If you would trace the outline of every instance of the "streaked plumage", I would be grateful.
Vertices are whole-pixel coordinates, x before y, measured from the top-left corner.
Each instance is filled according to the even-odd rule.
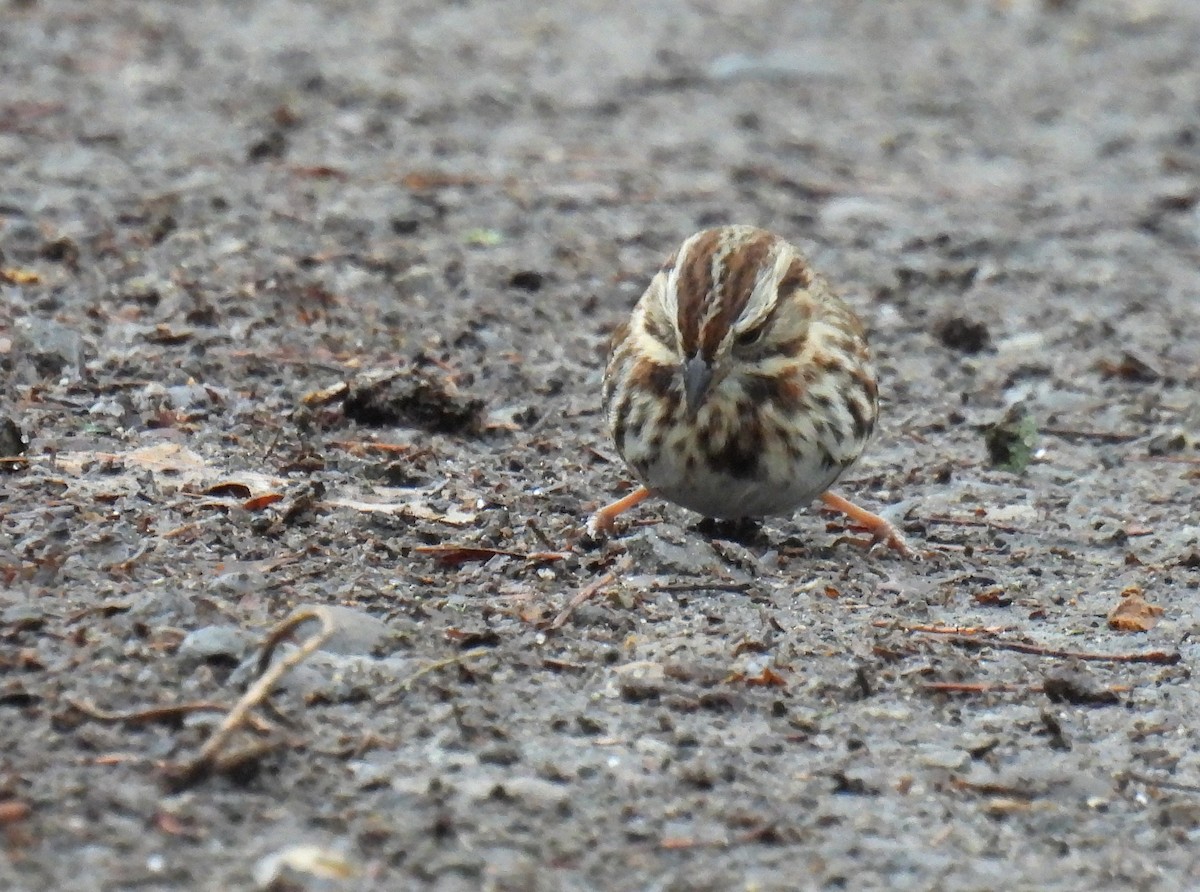
[[[767,231],[747,226],[726,226],[693,234],[656,274],[627,321],[614,334],[604,380],[603,409],[617,450],[647,490],[711,518],[740,518],[791,513],[821,495],[861,453],[873,429],[878,410],[877,390],[863,328],[852,311],[809,266],[796,248]],[[882,519],[863,511],[857,519],[895,547],[900,538]],[[596,531],[609,529],[616,514],[630,505],[626,499],[596,513],[590,526]]]

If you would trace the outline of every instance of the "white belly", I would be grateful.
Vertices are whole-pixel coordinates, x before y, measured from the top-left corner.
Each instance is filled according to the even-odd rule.
[[[840,465],[830,469],[819,461],[799,460],[770,468],[765,478],[743,478],[718,471],[700,461],[690,471],[680,462],[657,461],[650,466],[642,482],[654,492],[684,507],[708,517],[723,519],[786,515],[806,506],[832,485],[843,469]]]

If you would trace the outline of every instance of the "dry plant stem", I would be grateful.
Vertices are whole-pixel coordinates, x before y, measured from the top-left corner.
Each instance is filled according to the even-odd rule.
[[[1143,456],[1130,456],[1136,460],[1186,464],[1200,464],[1200,457],[1173,455],[1145,455]]]
[[[1031,531],[1010,525],[978,518],[966,518],[941,515],[930,515],[923,518],[925,522],[945,525],[986,528],[1002,532],[1015,534],[1034,535]]]
[[[271,685],[314,652],[331,637],[334,631],[334,621],[328,611],[320,607],[314,607],[293,614],[277,625],[264,640],[261,653],[256,668],[256,673],[259,677],[255,684],[242,698],[246,700],[271,676],[271,681],[256,702],[261,702],[269,692]],[[311,620],[317,620],[321,625],[316,634],[309,637],[295,652],[271,667],[271,659],[276,648],[303,623]]]
[[[264,701],[281,678],[306,659],[329,639],[335,630],[334,622],[328,611],[322,608],[314,608],[295,613],[276,626],[266,638],[258,665],[259,677],[231,709],[191,763],[183,766],[179,779],[180,786],[187,786],[207,776],[218,762],[219,756],[237,730],[249,723],[250,711]],[[320,623],[318,631],[307,639],[293,652],[272,666],[270,660],[276,647],[301,624],[314,619]]]
[[[856,524],[866,529],[876,543],[880,543],[906,557],[913,557],[912,553],[903,537],[889,521],[828,490],[819,497],[824,505],[845,515]]]
[[[1177,652],[1156,651],[1108,654],[1053,649],[1022,642],[1009,641],[994,637],[999,633],[1017,630],[1012,627],[961,627],[920,625],[900,626],[878,619],[871,624],[878,628],[894,628],[900,631],[933,635],[943,640],[969,647],[992,647],[1047,657],[1080,659],[1084,661],[1129,663],[1140,662],[1173,665],[1181,661],[1181,655]]]
[[[1137,653],[1114,653],[1110,654],[1053,649],[1021,642],[1009,641],[988,637],[979,637],[955,635],[942,635],[940,640],[969,647],[991,647],[1039,656],[1097,662],[1132,663],[1150,663],[1168,665],[1173,665],[1181,662],[1181,655],[1177,652],[1152,651]]]
[[[93,720],[109,723],[144,724],[159,722],[175,722],[189,714],[197,712],[225,712],[227,707],[219,703],[202,701],[149,708],[127,712],[117,712],[104,710],[85,700],[67,697],[64,702]],[[264,732],[270,730],[270,726],[252,717],[251,721],[257,731]]]
[[[966,682],[934,682],[920,685],[921,690],[933,693],[953,693],[976,694],[1026,692],[1027,693],[1040,693],[1044,690],[1042,685],[1015,684],[1017,683],[983,682],[972,683]]]
[[[974,635],[993,635],[1004,632],[1017,631],[1013,626],[989,626],[985,627],[961,626],[924,625],[924,624],[901,626],[892,621],[886,620],[876,620],[872,622],[872,626],[877,628],[894,629],[907,632],[921,632],[930,634],[967,636]]]
[[[1117,777],[1126,781],[1140,783],[1178,792],[1200,794],[1200,785],[1187,784],[1173,781],[1163,778],[1158,778],[1148,775],[1130,771],[1125,771]]]
[[[488,647],[477,647],[444,659],[432,662],[420,668],[401,682],[398,688],[399,692],[406,692],[410,690],[413,684],[424,676],[451,666],[463,664],[469,660],[489,654],[492,649]],[[393,705],[401,700],[398,696],[377,700],[376,705],[382,707]]]
[[[556,630],[564,626],[576,609],[596,595],[601,589],[615,581],[618,575],[628,570],[632,562],[632,558],[626,555],[615,568],[602,575],[577,593],[547,627],[548,631]]]
[[[477,657],[482,656],[490,652],[490,648],[482,647],[477,647],[454,656],[433,662],[419,669],[401,683],[400,690],[408,691],[414,683],[422,677],[435,671],[454,665],[460,664]]]
[[[615,518],[626,511],[636,506],[651,496],[651,492],[646,487],[642,486],[630,494],[612,503],[597,510],[590,518],[587,526],[589,534],[593,536],[611,534],[615,527]]]
[[[920,685],[921,690],[932,693],[952,693],[975,694],[1004,693],[1026,693],[1034,694],[1046,692],[1043,684],[1029,684],[994,682],[932,682]],[[1130,687],[1123,685],[1109,686],[1103,693],[1115,695],[1129,692]]]
[[[1140,434],[1109,431],[1080,430],[1065,428],[1039,427],[1039,433],[1043,435],[1054,436],[1070,440],[1081,439],[1115,443],[1132,442],[1142,438],[1145,434]]]

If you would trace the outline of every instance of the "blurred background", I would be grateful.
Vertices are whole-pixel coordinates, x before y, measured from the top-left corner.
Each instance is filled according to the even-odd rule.
[[[515,2],[0,0],[0,462],[0,597],[0,668],[0,806],[3,889],[249,888],[257,865],[300,839],[338,853],[365,888],[509,889],[1194,888],[1198,704],[1185,670],[1195,659],[1200,348],[1200,5],[1193,0],[718,0]],[[580,519],[626,486],[597,410],[605,344],[663,259],[696,228],[728,222],[756,223],[795,241],[867,321],[880,370],[883,408],[878,435],[844,484],[847,495],[886,513],[933,557],[920,566],[855,553],[817,516],[771,521],[755,544],[709,542],[671,505],[648,506],[624,539],[576,552]],[[291,688],[292,737],[246,778],[219,777],[181,796],[164,793],[158,768],[194,753],[210,724],[103,721],[75,703],[122,710],[189,699],[230,702],[241,690],[265,628],[305,603],[339,604],[384,631]],[[1157,650],[1165,665],[1118,662],[1054,687],[1061,662],[915,639],[912,624],[1006,631],[1057,649]],[[555,637],[545,623],[627,551],[636,569]],[[1104,618],[1131,585],[1168,608],[1133,640]],[[482,646],[470,667],[405,678]],[[975,685],[966,696],[930,693],[925,682]]]

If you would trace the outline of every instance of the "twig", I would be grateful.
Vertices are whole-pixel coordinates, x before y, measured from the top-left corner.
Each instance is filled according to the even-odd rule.
[[[1002,532],[1018,534],[1032,534],[1028,530],[980,518],[966,518],[943,515],[930,515],[920,518],[926,522],[937,524],[989,528]]]
[[[559,561],[571,557],[574,552],[564,551],[532,552],[528,553],[489,547],[449,543],[415,546],[411,549],[416,553],[432,555],[440,564],[457,565],[470,562],[485,561],[498,556],[539,563]]]
[[[578,592],[549,624],[546,628],[549,632],[563,627],[576,609],[596,595],[601,589],[615,581],[618,575],[625,572],[632,565],[632,559],[628,554],[620,560],[616,567],[598,578]]]
[[[1143,461],[1154,461],[1171,463],[1190,464],[1200,464],[1200,456],[1172,455],[1143,455],[1145,456],[1134,456]]]
[[[169,770],[168,779],[175,792],[187,788],[216,772],[219,766],[226,770],[257,758],[271,749],[274,744],[265,742],[219,758],[235,732],[250,721],[251,709],[262,704],[283,676],[306,659],[329,639],[335,631],[335,623],[329,611],[321,606],[296,612],[275,627],[265,639],[257,668],[259,676],[228,713],[204,745],[193,761]],[[316,619],[321,625],[317,632],[304,641],[296,650],[271,666],[270,661],[276,647],[302,623]]]
[[[1024,787],[1014,787],[997,783],[973,782],[960,778],[953,778],[950,782],[951,786],[958,790],[992,796],[1000,796],[1023,800],[1032,800],[1045,794],[1044,792]]]
[[[920,685],[921,690],[933,693],[952,693],[975,694],[1002,693],[1046,693],[1046,687],[1042,684],[1026,684],[995,682],[931,682]],[[1089,697],[1077,698],[1069,702],[1084,703],[1099,703],[1118,702],[1117,695],[1129,692],[1130,686],[1118,685],[1106,688],[1094,693]]]
[[[1039,434],[1054,436],[1064,439],[1073,440],[1081,439],[1115,443],[1131,442],[1144,438],[1144,434],[1127,433],[1106,431],[1094,431],[1063,428],[1043,427],[1039,429]]]
[[[283,434],[283,426],[278,426],[275,432],[260,460],[264,462],[272,456]]]
[[[920,685],[921,690],[934,693],[964,693],[968,694],[1011,693],[1018,692],[1039,693],[1043,692],[1043,685],[1029,685],[1009,683],[999,683],[979,682],[975,683],[959,682],[933,682]]]
[[[435,661],[420,668],[397,686],[399,691],[408,691],[415,682],[426,675],[449,666],[460,664],[470,659],[484,655],[492,650],[488,647],[477,647],[444,659]],[[376,701],[378,705],[383,706],[391,705],[399,701],[395,698],[380,699]]]
[[[872,622],[872,626],[879,628],[894,629],[907,632],[916,632],[941,635],[959,635],[963,636],[976,635],[991,635],[1008,631],[1014,631],[1013,627],[1005,626],[977,627],[966,626],[916,625],[898,626],[894,622],[885,620],[877,620]]]
[[[174,539],[198,530],[201,524],[194,522],[189,522],[161,534],[160,538],[167,539]]]
[[[97,721],[109,723],[147,724],[158,722],[169,723],[177,722],[186,715],[198,712],[224,712],[227,707],[221,703],[203,701],[154,707],[128,712],[117,712],[104,710],[89,702],[80,698],[64,697],[64,702],[86,716]],[[265,732],[270,730],[271,725],[252,717],[248,721],[254,725],[256,731]]]
[[[1095,662],[1132,663],[1149,663],[1171,665],[1179,663],[1182,658],[1179,652],[1152,651],[1137,653],[1100,653],[1073,651],[1048,648],[1037,645],[988,637],[973,637],[962,635],[947,635],[940,639],[950,643],[975,648],[989,647],[1046,657],[1070,659]]]
[[[772,824],[766,824],[733,836],[710,839],[687,837],[665,837],[659,840],[658,847],[663,850],[674,851],[703,848],[724,849],[734,846],[775,839],[779,834],[778,829]]]
[[[1131,771],[1125,771],[1118,776],[1124,780],[1146,784],[1173,791],[1200,794],[1200,785],[1191,785],[1157,778]]]
[[[1138,662],[1172,665],[1179,663],[1182,658],[1179,652],[1152,651],[1137,653],[1100,653],[1060,650],[1027,643],[1007,640],[994,637],[998,632],[1013,631],[1012,627],[959,627],[920,625],[894,626],[886,621],[875,621],[871,625],[882,628],[894,628],[904,631],[938,636],[949,643],[975,648],[992,647],[1041,656],[1099,662],[1133,663]]]
[[[682,593],[711,591],[716,592],[726,592],[740,594],[751,590],[751,583],[717,583],[681,583],[652,586],[647,590],[657,593]]]
[[[529,518],[526,522],[526,526],[547,552],[554,551],[556,547],[554,542],[540,527],[534,518]]]
[[[491,649],[486,647],[478,647],[444,659],[433,662],[416,671],[400,684],[400,690],[405,691],[409,690],[413,684],[423,676],[446,667],[464,662],[470,659],[489,653]]]
[[[249,701],[246,709],[265,698],[273,685],[289,671],[309,656],[330,638],[335,630],[335,623],[329,611],[322,607],[313,607],[294,613],[275,627],[264,640],[256,669],[257,680],[230,714],[230,718],[243,702]],[[271,662],[275,649],[303,623],[314,619],[321,623],[317,633],[311,636],[294,652],[272,667]]]
[[[334,447],[342,449],[356,455],[360,455],[373,451],[393,455],[403,455],[413,450],[413,444],[364,441],[337,440],[330,443]]]

